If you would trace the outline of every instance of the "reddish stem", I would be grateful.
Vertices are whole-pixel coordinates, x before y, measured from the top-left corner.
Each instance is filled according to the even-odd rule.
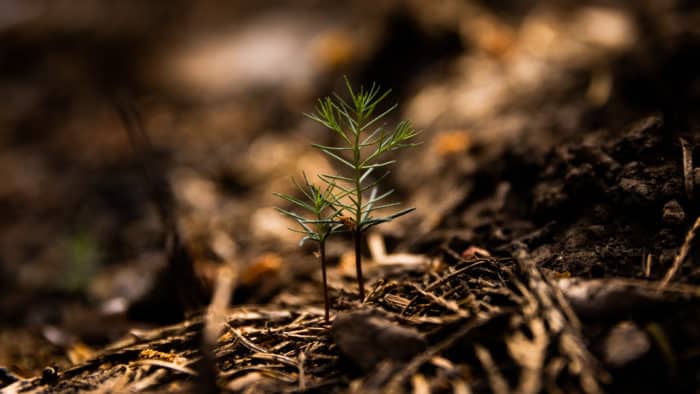
[[[364,302],[365,294],[364,281],[362,271],[361,242],[362,244],[362,234],[360,231],[356,231],[354,236],[355,244],[355,259],[356,265],[357,279],[360,296],[360,300]]]
[[[330,305],[329,301],[327,281],[326,266],[326,257],[325,242],[321,242],[319,246],[320,252],[320,256],[322,268],[323,289],[324,293],[325,313],[325,322],[329,324],[329,313]]]

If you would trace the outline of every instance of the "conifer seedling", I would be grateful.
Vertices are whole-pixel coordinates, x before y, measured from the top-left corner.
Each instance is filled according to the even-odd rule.
[[[379,123],[398,106],[393,105],[376,115],[378,105],[390,94],[390,90],[382,92],[379,86],[373,84],[368,90],[362,87],[355,92],[346,77],[345,81],[349,96],[347,101],[337,94],[318,100],[314,113],[305,115],[334,132],[340,139],[340,145],[330,145],[311,144],[333,159],[343,170],[337,174],[319,174],[322,187],[310,181],[304,173],[302,185],[293,180],[294,184],[304,196],[299,198],[286,194],[274,193],[279,197],[304,210],[310,216],[304,216],[288,210],[277,208],[281,213],[295,220],[300,228],[289,230],[303,234],[301,245],[308,239],[318,242],[322,269],[326,322],[329,322],[329,305],[326,270],[326,241],[330,235],[341,232],[350,232],[353,236],[358,287],[361,300],[365,298],[361,250],[364,233],[373,226],[390,221],[411,212],[414,208],[403,209],[384,216],[377,216],[378,212],[398,206],[399,202],[388,203],[384,200],[393,193],[393,189],[379,193],[379,185],[391,173],[385,168],[396,162],[385,157],[391,152],[419,144],[412,141],[418,133],[408,121],[401,121],[392,130]]]
[[[292,181],[303,197],[299,198],[281,193],[274,193],[279,197],[308,212],[310,218],[288,210],[277,208],[279,212],[295,220],[299,224],[299,229],[290,228],[289,230],[304,235],[299,244],[301,245],[308,240],[317,241],[319,249],[319,256],[321,261],[324,297],[325,311],[325,321],[329,323],[329,311],[330,307],[328,294],[326,268],[326,241],[329,235],[335,231],[340,229],[341,225],[334,220],[343,212],[332,208],[331,203],[334,199],[333,194],[335,187],[333,183],[328,183],[324,189],[309,181],[305,173],[303,176],[303,184],[297,183],[293,178]]]
[[[342,230],[352,233],[354,241],[356,270],[360,298],[364,301],[365,293],[362,266],[361,249],[364,233],[373,226],[390,221],[415,210],[411,208],[396,211],[385,216],[375,216],[378,212],[401,205],[397,202],[388,203],[384,200],[392,194],[394,190],[379,192],[380,183],[390,174],[386,167],[396,162],[387,158],[388,154],[397,150],[418,145],[412,141],[418,133],[408,120],[401,121],[393,129],[388,129],[381,123],[385,117],[398,107],[394,104],[381,112],[376,109],[392,91],[382,91],[375,83],[368,89],[361,87],[358,91],[353,90],[349,80],[345,78],[349,99],[344,99],[337,94],[318,100],[314,113],[305,115],[330,130],[340,139],[340,144],[331,146],[316,144],[312,145],[333,159],[344,170],[337,174],[322,174],[318,176],[331,191],[327,196],[330,200],[327,205],[334,211],[332,221],[342,223]]]

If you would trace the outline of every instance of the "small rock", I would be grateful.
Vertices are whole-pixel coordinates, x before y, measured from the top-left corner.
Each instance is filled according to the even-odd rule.
[[[674,199],[666,203],[663,208],[662,213],[662,217],[664,222],[668,224],[673,224],[675,225],[683,223],[685,219],[685,213],[682,207],[678,201]]]
[[[339,315],[335,320],[332,327],[333,338],[342,353],[364,369],[371,370],[383,360],[407,361],[427,349],[427,343],[423,336],[415,330],[399,326],[371,311],[360,311],[351,313]]]
[[[615,326],[610,332],[605,340],[604,355],[605,362],[613,367],[619,368],[639,359],[647,353],[650,349],[650,341],[646,333],[631,321],[624,321]]]

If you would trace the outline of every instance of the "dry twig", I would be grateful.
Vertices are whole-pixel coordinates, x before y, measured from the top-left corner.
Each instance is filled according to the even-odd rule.
[[[686,258],[690,250],[691,244],[700,225],[700,217],[698,217],[686,235],[684,242],[675,258],[673,263],[671,267],[667,272],[664,277],[659,284],[658,290],[664,289],[673,278],[677,272],[683,262]]]

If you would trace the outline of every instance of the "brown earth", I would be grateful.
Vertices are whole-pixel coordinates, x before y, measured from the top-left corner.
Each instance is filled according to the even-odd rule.
[[[5,392],[288,392],[697,392],[700,369],[698,220],[700,188],[698,114],[698,8],[690,2],[593,3],[568,7],[555,2],[488,5],[477,2],[447,2],[428,11],[422,2],[379,2],[368,15],[363,0],[341,7],[279,3],[277,8],[254,10],[205,1],[196,11],[177,2],[169,12],[148,6],[132,15],[108,9],[82,15],[60,7],[36,20],[0,26],[0,42],[8,60],[0,75],[12,100],[2,112],[0,207],[0,274],[0,391]],[[289,192],[289,175],[329,171],[330,165],[308,142],[332,143],[330,135],[301,118],[316,97],[341,87],[341,74],[394,87],[401,114],[423,130],[421,147],[401,153],[388,185],[416,212],[369,234],[364,251],[368,296],[359,301],[349,238],[334,239],[329,244],[332,323],[324,324],[320,274],[312,245],[299,248],[296,237],[272,207],[282,205],[271,192]],[[189,59],[216,59],[218,44],[245,58],[248,36],[253,43],[299,54],[278,72],[255,72],[232,60],[236,78],[218,74],[216,63],[191,63]],[[153,35],[148,20],[165,15],[168,21]],[[148,136],[129,141],[139,130],[139,115]],[[187,14],[188,36],[177,30]],[[111,25],[100,22],[111,12],[116,15]],[[92,40],[75,39],[90,31]]]

